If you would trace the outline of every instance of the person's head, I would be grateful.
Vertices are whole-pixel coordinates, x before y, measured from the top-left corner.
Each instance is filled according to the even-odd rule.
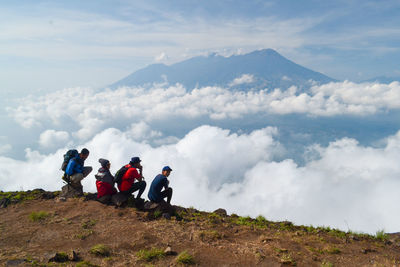
[[[141,167],[141,163],[140,165],[141,159],[138,157],[132,157],[130,162],[129,164],[134,167],[137,168]]]
[[[163,167],[162,171],[162,175],[166,176],[167,177],[169,176],[172,170],[169,166],[164,166],[166,167]]]
[[[89,155],[89,150],[87,148],[83,148],[80,153],[79,155],[81,159],[86,160]]]
[[[110,164],[109,160],[101,158],[98,160],[102,167],[108,169],[110,168]]]

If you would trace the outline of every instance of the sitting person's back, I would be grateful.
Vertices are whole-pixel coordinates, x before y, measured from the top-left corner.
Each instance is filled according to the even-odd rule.
[[[164,198],[167,198],[167,203],[170,203],[172,196],[172,188],[169,187],[169,182],[167,178],[172,170],[169,166],[165,166],[162,170],[162,173],[157,175],[152,182],[148,194],[148,198],[153,202],[157,203],[164,202]],[[164,192],[162,189],[165,188]]]
[[[109,203],[113,194],[117,193],[117,191],[114,186],[114,178],[110,172],[110,165],[111,165],[109,161],[105,159],[99,159],[99,161],[102,167],[98,170],[98,172],[95,176],[96,180],[97,194],[98,201],[102,202],[103,203]]]

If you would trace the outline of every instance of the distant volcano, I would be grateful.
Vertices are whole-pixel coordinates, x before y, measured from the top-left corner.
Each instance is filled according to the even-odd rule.
[[[109,86],[115,88],[122,86],[138,86],[149,85],[166,81],[170,84],[174,84],[179,83],[184,85],[187,89],[191,90],[197,87],[214,86],[228,87],[234,90],[238,90],[286,88],[295,85],[302,89],[307,88],[313,83],[322,84],[334,81],[336,80],[324,75],[301,66],[287,59],[272,49],[265,49],[256,51],[243,55],[234,55],[229,57],[225,57],[214,54],[207,57],[201,56],[192,58],[169,66],[162,64],[154,64],[139,70]]]

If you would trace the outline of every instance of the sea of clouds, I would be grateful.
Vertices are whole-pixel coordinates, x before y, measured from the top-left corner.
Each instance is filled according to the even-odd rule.
[[[148,184],[164,165],[172,166],[173,171],[170,177],[171,185],[174,189],[173,203],[211,211],[221,207],[232,213],[254,216],[262,215],[271,220],[289,220],[299,224],[325,225],[342,229],[372,233],[382,229],[388,232],[400,231],[400,215],[394,206],[400,201],[400,196],[397,192],[400,187],[400,126],[391,134],[369,145],[362,144],[356,139],[347,137],[333,138],[326,144],[318,143],[318,139],[304,147],[304,164],[298,163],[287,144],[280,139],[281,131],[279,126],[271,126],[268,121],[261,121],[262,127],[245,131],[231,129],[223,126],[226,121],[234,121],[245,129],[248,118],[264,114],[278,116],[293,114],[310,117],[329,118],[340,116],[350,116],[356,120],[370,116],[382,116],[400,109],[400,85],[397,81],[390,84],[363,83],[358,84],[345,81],[312,87],[307,93],[298,93],[296,86],[284,91],[278,89],[242,92],[218,87],[208,87],[188,90],[180,85],[156,85],[151,88],[121,88],[114,90],[97,90],[89,88],[70,88],[39,96],[29,96],[18,100],[17,104],[8,108],[8,115],[28,133],[38,133],[29,135],[32,145],[26,147],[23,158],[10,157],[1,152],[13,149],[9,143],[0,143],[0,190],[24,190],[36,188],[59,190],[62,185],[60,167],[62,156],[69,147],[87,147],[91,152],[86,164],[93,166],[95,170],[100,166],[97,160],[101,157],[109,159],[112,164],[111,168],[114,173],[133,156],[140,156],[143,161],[145,178]],[[92,173],[83,182],[85,191],[95,192],[95,179]]]

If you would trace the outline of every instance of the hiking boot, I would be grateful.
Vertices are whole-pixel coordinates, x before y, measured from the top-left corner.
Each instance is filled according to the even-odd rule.
[[[68,175],[64,174],[62,177],[62,181],[63,180],[68,184],[70,184],[70,179]]]

